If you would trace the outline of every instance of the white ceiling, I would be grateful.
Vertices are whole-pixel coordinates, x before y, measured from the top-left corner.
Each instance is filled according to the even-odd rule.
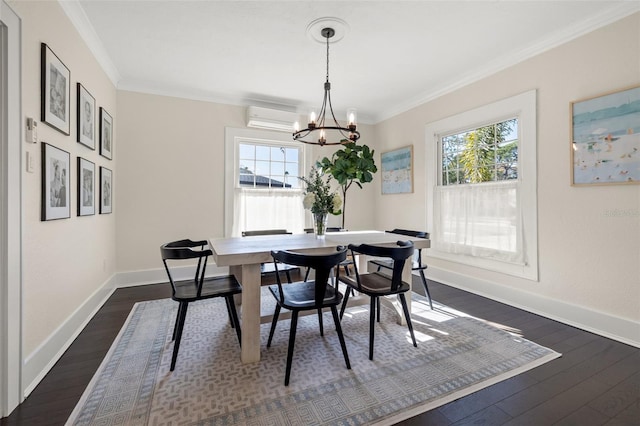
[[[357,108],[360,122],[376,122],[389,117],[640,10],[638,1],[261,1],[218,1],[62,0],[61,4],[118,88],[123,89],[242,105],[275,105],[301,112],[320,108],[326,69],[325,46],[311,39],[306,33],[307,26],[317,18],[336,17],[348,23],[348,31],[342,40],[330,46],[330,76],[333,106],[337,114],[351,107]]]

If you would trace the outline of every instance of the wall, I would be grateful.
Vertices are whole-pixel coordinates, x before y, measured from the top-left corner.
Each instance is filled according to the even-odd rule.
[[[422,229],[426,226],[425,167],[431,167],[432,159],[426,158],[424,127],[428,123],[533,89],[537,89],[537,124],[539,283],[428,257],[431,277],[589,329],[640,345],[640,185],[570,187],[570,102],[594,96],[640,83],[640,14],[635,14],[482,80],[383,122],[375,128],[381,151],[413,143],[415,158],[415,194],[376,197],[377,224],[379,228],[401,227]],[[396,209],[399,202],[406,203],[407,208]]]
[[[125,91],[118,91],[118,112],[120,117],[117,129],[119,159],[118,190],[115,195],[117,208],[117,261],[120,285],[167,280],[159,254],[159,246],[165,242],[188,237],[194,239],[224,236],[224,169],[225,127],[245,128],[245,108],[221,104]],[[361,208],[372,196],[373,187],[360,190],[354,185],[349,191],[347,226],[356,229],[372,228],[374,224],[374,215]],[[309,154],[313,162],[330,155],[333,147],[312,147]],[[361,131],[364,138],[371,138],[371,126],[363,125]],[[340,217],[331,217],[332,226],[340,226]]]
[[[41,144],[21,144],[27,152],[35,157],[33,173],[27,173],[23,166],[23,284],[22,288],[23,308],[23,352],[25,356],[22,384],[29,390],[57,357],[94,310],[108,294],[112,285],[108,282],[115,272],[115,228],[118,205],[114,205],[114,215],[99,215],[97,208],[94,216],[77,217],[77,155],[95,163],[97,174],[99,166],[107,166],[117,176],[116,160],[119,140],[115,139],[114,160],[110,161],[76,142],[76,82],[81,82],[94,97],[98,107],[105,107],[114,119],[114,127],[118,127],[118,115],[116,109],[116,90],[72,25],[57,2],[43,1],[15,1],[10,4],[22,20],[22,98],[23,116],[20,122],[25,123],[27,117],[32,117],[39,122],[38,131],[39,141],[44,141],[70,153],[70,218],[44,222],[40,221],[41,199]],[[71,134],[67,136],[40,121],[40,42],[46,42],[71,72]]]

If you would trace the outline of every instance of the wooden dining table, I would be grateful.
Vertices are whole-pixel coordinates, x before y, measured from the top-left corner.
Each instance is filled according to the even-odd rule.
[[[232,238],[213,238],[209,240],[215,262],[219,267],[228,266],[230,273],[236,276],[243,288],[241,299],[241,313],[242,335],[241,357],[242,363],[251,363],[260,361],[261,287],[261,263],[272,262],[271,250],[289,250],[308,253],[327,253],[333,251],[339,246],[347,246],[351,244],[374,244],[379,245],[394,244],[398,241],[412,240],[416,248],[429,248],[430,240],[422,238],[417,238],[380,231],[345,231],[327,233],[324,239],[319,239],[313,234],[270,235]],[[406,262],[403,272],[403,280],[411,284],[411,262]],[[359,255],[358,271],[366,271],[367,259]],[[397,311],[399,323],[404,321],[401,308],[390,301]],[[406,299],[410,309],[411,298],[409,291]]]

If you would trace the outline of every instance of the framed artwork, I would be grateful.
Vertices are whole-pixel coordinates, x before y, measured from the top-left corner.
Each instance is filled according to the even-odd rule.
[[[95,151],[95,100],[87,90],[83,87],[81,83],[77,83],[77,142],[82,144]]]
[[[574,102],[570,104],[571,116],[571,184],[575,186],[606,184],[640,184],[640,85],[630,88]]]
[[[112,202],[113,198],[112,189],[112,172],[110,169],[100,166],[100,214],[107,214],[112,213]]]
[[[101,107],[100,110],[100,155],[101,155],[111,160],[113,151],[113,120],[112,118],[105,109]]]
[[[70,71],[48,46],[44,42],[41,45],[41,120],[54,128],[67,135],[70,135]]]
[[[77,198],[78,202],[77,215],[80,216],[95,215],[95,164],[83,158],[79,157],[77,159],[78,168],[77,179]]]
[[[41,220],[45,221],[70,217],[70,154],[67,152],[44,142],[42,142],[42,201]]]
[[[382,194],[413,193],[413,146],[411,145],[390,151],[381,153],[382,185]]]

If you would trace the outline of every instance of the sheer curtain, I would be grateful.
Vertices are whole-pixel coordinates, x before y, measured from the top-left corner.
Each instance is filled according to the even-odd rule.
[[[303,195],[302,190],[282,189],[284,190],[271,189],[236,188],[234,195],[234,208],[235,216],[232,229],[232,236],[237,237],[241,236],[242,231],[251,230],[274,229],[286,229],[291,232],[298,233],[303,232],[305,219],[302,201]]]
[[[435,199],[434,230],[436,230],[433,240],[434,248],[446,252],[489,258],[524,265],[525,259],[523,251],[522,219],[521,208],[518,195],[519,181],[505,181],[501,182],[463,185],[436,186]]]

